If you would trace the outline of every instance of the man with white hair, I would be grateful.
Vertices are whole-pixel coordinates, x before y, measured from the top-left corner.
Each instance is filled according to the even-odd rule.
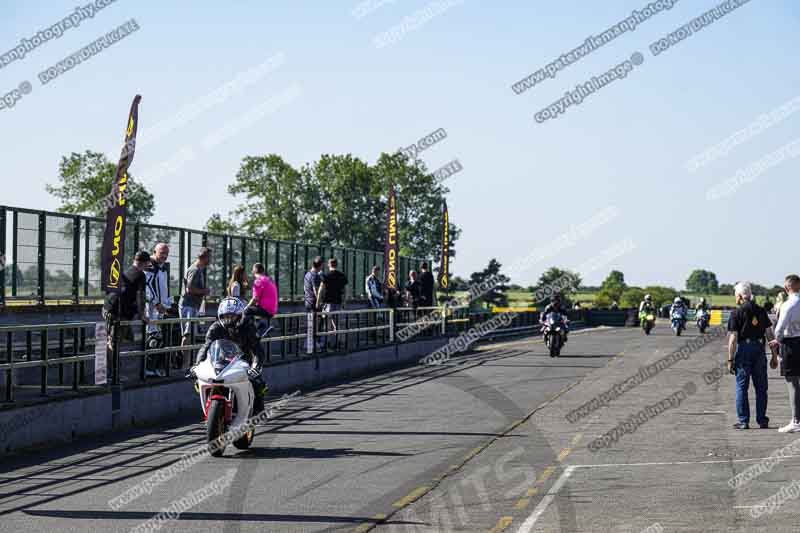
[[[766,311],[755,303],[750,282],[739,282],[734,289],[736,302],[739,307],[731,313],[728,323],[729,340],[728,371],[736,376],[736,406],[738,421],[733,427],[737,429],[749,429],[750,410],[748,396],[749,382],[752,377],[756,398],[756,419],[761,429],[769,428],[769,419],[766,415],[767,405],[767,366],[765,354],[765,339],[770,341],[774,339],[771,322]],[[774,348],[770,365],[773,369],[777,367],[777,356]]]

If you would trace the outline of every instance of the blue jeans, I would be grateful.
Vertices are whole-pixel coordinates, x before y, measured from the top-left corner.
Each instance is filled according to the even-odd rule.
[[[764,344],[757,342],[739,342],[737,346],[735,357],[736,383],[736,406],[739,423],[749,424],[750,412],[748,396],[749,382],[752,377],[756,398],[756,420],[761,425],[766,425],[770,419],[766,416],[768,383],[767,378],[767,363],[765,353]]]

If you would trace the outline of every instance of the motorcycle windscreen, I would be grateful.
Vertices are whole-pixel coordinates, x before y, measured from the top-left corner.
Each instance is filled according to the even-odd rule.
[[[242,352],[238,345],[230,340],[226,339],[214,341],[209,349],[209,361],[215,366],[220,363],[226,365],[236,358],[241,356]]]
[[[546,318],[548,322],[553,323],[557,323],[561,321],[561,313],[549,312]]]

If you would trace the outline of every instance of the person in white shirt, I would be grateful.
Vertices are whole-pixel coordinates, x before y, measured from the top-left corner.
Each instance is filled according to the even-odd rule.
[[[152,321],[162,319],[172,304],[172,300],[169,294],[168,268],[166,264],[169,254],[169,246],[165,243],[159,243],[155,246],[151,261],[151,268],[145,271],[145,290],[146,312],[150,321],[147,327],[148,340],[153,339],[153,344],[148,343],[148,347],[154,348],[160,346],[161,335],[159,326],[155,325]],[[148,375],[154,375],[158,372],[152,368],[153,362],[149,360],[146,371]]]
[[[785,378],[788,384],[790,404],[792,413],[792,421],[778,430],[782,432],[800,432],[800,277],[793,274],[786,277],[784,286],[788,294],[786,301],[782,304],[778,312],[778,322],[775,328],[775,339],[770,343],[772,347],[781,347],[781,373]]]

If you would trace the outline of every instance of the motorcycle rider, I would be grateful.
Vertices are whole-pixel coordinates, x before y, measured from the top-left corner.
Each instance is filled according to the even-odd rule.
[[[639,313],[642,314],[643,312],[656,314],[656,308],[652,301],[652,298],[650,294],[646,294],[642,302],[640,302]]]
[[[218,320],[211,325],[207,332],[204,346],[199,350],[195,366],[190,369],[187,377],[195,379],[195,367],[205,360],[209,348],[214,341],[225,339],[230,340],[238,345],[244,353],[244,360],[250,363],[248,375],[253,386],[255,395],[253,415],[256,415],[264,410],[264,394],[266,390],[266,386],[262,378],[262,363],[265,357],[258,333],[253,319],[244,316],[245,305],[238,298],[226,297],[220,303],[218,309]]]
[[[687,312],[686,306],[682,298],[678,296],[674,298],[673,304],[670,309],[670,318],[676,313],[680,314],[681,318],[685,321]]]
[[[540,324],[544,325],[544,321],[548,314],[552,312],[560,314],[563,321],[564,343],[568,342],[567,341],[569,329],[568,319],[566,311],[562,306],[561,295],[557,293],[554,294],[550,303],[544,309],[539,318]]]
[[[706,301],[705,297],[701,297],[696,307],[696,312],[705,311],[709,311],[710,307]]]

